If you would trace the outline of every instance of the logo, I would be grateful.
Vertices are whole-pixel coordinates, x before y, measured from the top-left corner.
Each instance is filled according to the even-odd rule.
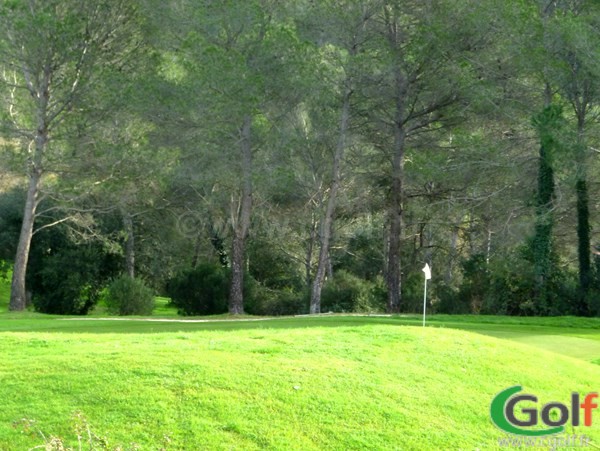
[[[594,400],[598,398],[598,393],[588,393],[582,398],[579,393],[572,393],[570,406],[557,402],[550,402],[542,405],[539,409],[537,408],[538,398],[531,394],[517,394],[522,391],[522,386],[513,386],[498,393],[492,401],[490,408],[490,415],[493,422],[500,429],[511,434],[534,437],[538,437],[564,433],[567,422],[574,426],[580,426],[582,421],[581,414],[583,410],[583,425],[588,427],[592,426],[592,416],[593,410],[598,408],[598,404]],[[535,403],[537,407],[532,407],[531,403]],[[546,428],[539,428],[540,423]]]

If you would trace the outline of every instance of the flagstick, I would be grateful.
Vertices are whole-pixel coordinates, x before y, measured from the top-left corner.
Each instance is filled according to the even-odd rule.
[[[424,287],[424,293],[423,312],[423,327],[425,327],[426,309],[427,290],[427,278],[425,278]]]
[[[431,269],[427,262],[422,270],[424,272],[425,280],[424,291],[423,312],[423,327],[425,327],[426,313],[427,288],[427,281],[432,278],[431,277]]]

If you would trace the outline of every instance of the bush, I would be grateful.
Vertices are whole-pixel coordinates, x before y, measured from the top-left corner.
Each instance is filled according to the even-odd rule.
[[[82,240],[65,222],[44,228],[44,226],[60,220],[59,214],[55,216],[44,216],[36,219],[36,227],[39,227],[30,246],[26,285],[32,296],[31,300],[36,311],[44,313],[85,315],[98,302],[100,291],[112,277],[119,273],[122,266],[122,259],[114,249],[99,240]],[[17,191],[0,194],[0,258],[14,258],[22,220],[24,194]],[[45,199],[38,209],[52,211],[56,205]],[[108,232],[101,220],[96,220],[96,227],[101,233]]]
[[[32,251],[28,273],[28,286],[32,289],[33,295],[32,301],[36,311],[53,314],[65,314],[84,315],[96,305],[102,288],[113,274],[116,267],[116,257],[106,253],[102,246],[95,244],[74,245],[61,243],[62,247],[49,247],[42,253],[39,247],[39,239],[37,245]]]
[[[302,314],[308,311],[308,292],[297,292],[290,289],[284,289],[276,290],[260,285],[256,287],[251,298],[245,304],[245,309],[247,313],[257,315],[277,316]]]
[[[169,280],[166,288],[167,294],[172,300],[172,302],[178,309],[179,314],[186,315],[202,315],[221,314],[227,312],[228,306],[229,271],[220,266],[207,263],[203,263],[190,270],[184,272]]]
[[[422,313],[423,308],[424,286],[424,275],[422,271],[412,272],[403,278],[401,286],[402,295],[401,300],[401,312]],[[428,282],[428,289],[432,290],[432,284]]]
[[[364,280],[374,281],[379,276],[384,265],[384,258],[383,254],[380,250],[380,244],[383,239],[382,233],[383,227],[379,221],[376,220],[372,223],[360,225],[349,238],[346,248],[337,252],[333,250],[335,263],[334,272],[343,269],[350,272],[355,275]]]
[[[463,276],[463,280],[459,288],[457,310],[453,313],[470,313],[479,314],[482,310],[485,299],[490,287],[490,277],[488,265],[486,258],[483,254],[475,254],[468,259],[462,262]]]
[[[533,307],[534,287],[533,274],[530,268],[522,264],[522,262],[514,261],[512,266],[508,266],[496,267],[490,274],[490,284],[489,289],[485,297],[482,312],[488,314],[493,314],[517,316],[528,316],[534,314]]]
[[[436,285],[435,290],[436,297],[438,301],[434,305],[436,313],[451,314],[464,314],[471,313],[470,303],[470,299],[461,295],[460,292],[445,283],[441,282]]]
[[[490,266],[489,275],[489,286],[486,292],[481,313],[522,316],[538,316],[577,315],[577,277],[566,268],[562,268],[555,262],[547,282],[547,295],[544,300],[536,296],[536,281],[535,270],[530,257],[522,251],[521,255],[505,260]]]
[[[304,282],[297,263],[281,250],[279,245],[268,240],[255,238],[249,243],[248,250],[248,255],[251,262],[250,269],[250,273],[253,279],[257,281],[263,286],[276,290],[287,290],[291,289],[297,291],[302,289]]]
[[[141,279],[135,279],[123,274],[109,284],[106,302],[107,309],[109,313],[123,316],[128,315],[151,315],[155,307],[155,303],[153,290],[147,286]]]
[[[382,291],[380,285],[384,282],[379,278],[374,282],[366,281],[344,270],[339,270],[331,280],[326,281],[323,288],[321,296],[321,311],[326,312],[330,311],[335,312],[367,312],[382,311],[385,306],[385,298],[381,296]]]

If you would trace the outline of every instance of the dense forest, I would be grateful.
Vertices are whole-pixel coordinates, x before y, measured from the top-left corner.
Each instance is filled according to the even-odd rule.
[[[422,303],[423,264],[432,266],[430,309],[435,312],[525,315],[600,315],[600,263],[598,199],[600,166],[600,3],[594,0],[100,0],[3,0],[0,4],[0,256],[2,273],[12,278],[10,309],[85,315],[103,298],[139,299],[158,294],[171,297],[181,314],[243,313],[272,315],[328,312],[415,312]]]

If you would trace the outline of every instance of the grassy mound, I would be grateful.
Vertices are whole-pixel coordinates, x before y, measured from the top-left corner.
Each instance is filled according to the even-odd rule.
[[[86,438],[88,430],[104,438],[112,446],[127,449],[287,449],[493,449],[503,435],[489,420],[489,404],[496,393],[517,383],[544,400],[568,401],[571,391],[586,393],[599,390],[600,366],[509,341],[458,330],[401,326],[388,319],[361,318],[256,322],[250,328],[240,323],[151,323],[124,321],[76,321],[40,320],[34,332],[25,331],[24,325],[37,320],[14,321],[13,332],[5,323],[0,334],[0,395],[4,401],[0,416],[0,449],[19,450],[41,445],[57,435],[67,445],[77,448],[77,430]],[[594,443],[600,442],[599,428],[580,428],[577,433],[589,435]],[[79,330],[87,325],[92,333]]]

